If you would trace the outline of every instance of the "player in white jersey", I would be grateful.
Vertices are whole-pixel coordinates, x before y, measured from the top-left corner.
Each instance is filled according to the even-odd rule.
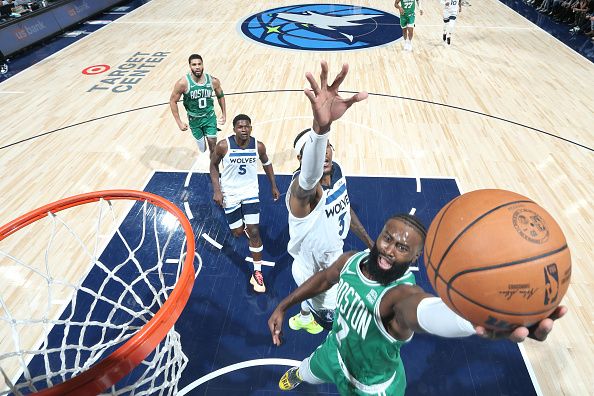
[[[318,107],[325,105],[316,102],[310,92],[306,92],[311,101],[314,115],[313,128],[301,132],[294,141],[294,148],[302,165],[294,177],[287,193],[286,202],[289,213],[289,226],[290,240],[287,248],[293,258],[292,273],[296,283],[300,285],[314,274],[330,266],[343,252],[343,242],[350,228],[369,247],[373,246],[373,242],[367,233],[350,205],[346,181],[338,164],[332,161],[333,148],[328,141],[328,133],[332,119],[328,120],[318,117]],[[322,326],[329,329],[332,324],[334,310],[336,306],[336,288],[332,288],[326,292],[301,304],[301,312],[289,320],[289,326],[295,330],[303,329],[315,335],[323,330]],[[322,90],[336,90],[340,81],[340,76],[347,72],[343,70],[331,87],[326,87],[327,65],[322,62],[323,88],[318,87],[311,75],[307,75],[314,92]],[[363,98],[356,95],[348,100],[336,99],[336,105],[343,113],[349,105]],[[312,312],[317,316],[318,322],[314,319]]]
[[[462,0],[445,0],[444,7],[443,21],[444,23],[443,32],[443,36],[442,36],[444,44],[447,42],[447,46],[451,44],[451,36],[454,30],[458,13],[461,12],[462,4]]]
[[[265,145],[251,136],[252,127],[251,120],[247,115],[240,114],[233,119],[233,129],[235,134],[217,143],[211,157],[210,174],[214,192],[213,200],[224,208],[227,221],[233,235],[238,237],[245,233],[249,239],[249,249],[252,256],[254,270],[250,279],[250,283],[256,292],[262,293],[266,291],[262,271],[262,258],[263,246],[259,231],[259,191],[257,171],[257,158],[262,162],[265,173],[270,181],[273,199],[277,200],[280,195],[275,180],[272,164],[267,155]],[[222,174],[218,171],[221,161],[223,166]]]

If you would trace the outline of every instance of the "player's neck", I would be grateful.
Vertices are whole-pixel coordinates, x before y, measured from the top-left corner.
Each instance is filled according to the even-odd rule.
[[[326,174],[325,175],[324,173],[320,181],[320,183],[322,186],[329,187],[331,184],[331,180],[332,172]]]
[[[359,265],[360,270],[364,277],[371,281],[376,281],[372,275],[369,272],[367,268],[367,259],[365,260],[363,260]]]
[[[239,147],[244,148],[248,145],[250,138],[250,136],[248,136],[246,140],[242,140],[236,135],[235,134],[234,139],[236,143]]]
[[[198,77],[192,72],[190,72],[191,79],[196,83],[199,84],[203,84],[205,79],[205,75],[203,72],[200,77]]]

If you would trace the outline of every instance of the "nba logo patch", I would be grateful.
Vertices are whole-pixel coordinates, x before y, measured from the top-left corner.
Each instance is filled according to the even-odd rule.
[[[383,11],[370,8],[349,5],[329,4],[309,4],[288,6],[271,9],[252,15],[241,22],[239,26],[240,32],[248,38],[262,44],[290,49],[320,51],[340,51],[376,47],[390,43],[402,37],[402,31],[398,16]]]

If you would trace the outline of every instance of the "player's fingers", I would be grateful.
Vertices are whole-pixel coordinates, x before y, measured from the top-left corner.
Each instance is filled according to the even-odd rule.
[[[307,72],[306,74],[306,78],[310,84],[311,88],[311,89],[315,95],[318,95],[320,91],[320,87],[317,82],[313,76],[310,72]]]
[[[346,102],[348,106],[350,106],[355,103],[358,102],[365,100],[368,96],[368,93],[366,92],[360,92],[356,94],[355,94],[345,101]]]
[[[281,331],[275,328],[275,330],[273,330],[273,343],[277,346],[281,345]]]
[[[315,103],[315,96],[314,92],[310,89],[305,89],[304,92],[305,94],[313,105],[314,101]]]
[[[522,342],[524,341],[529,334],[528,328],[524,327],[517,327],[511,334],[508,338],[510,340],[517,343]]]
[[[322,60],[321,63],[320,81],[320,85],[321,89],[325,89],[328,85],[327,86],[328,69],[328,65],[326,61]]]
[[[568,312],[568,308],[565,306],[560,306],[555,309],[555,311],[548,317],[552,319],[552,320],[556,320],[562,317]]]
[[[547,318],[539,322],[537,326],[531,331],[529,337],[539,341],[545,341],[548,335],[552,330],[554,323],[552,319]]]
[[[342,65],[342,69],[341,70],[330,87],[331,90],[335,90],[337,91],[339,87],[344,80],[347,74],[349,69],[349,65],[345,63],[345,64]]]

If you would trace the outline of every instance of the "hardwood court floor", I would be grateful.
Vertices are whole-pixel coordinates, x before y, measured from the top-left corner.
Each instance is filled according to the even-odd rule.
[[[441,45],[441,11],[438,1],[425,2],[425,15],[417,17],[413,54],[404,52],[399,42],[367,50],[323,53],[281,50],[245,40],[237,31],[237,23],[253,13],[280,6],[277,1],[225,1],[197,2],[155,0],[1,84],[0,181],[1,224],[17,215],[60,198],[92,190],[114,188],[142,188],[152,169],[190,169],[197,151],[189,133],[177,130],[167,103],[174,81],[186,72],[188,54],[197,52],[204,56],[206,71],[219,78],[226,93],[228,121],[219,137],[231,133],[230,119],[240,111],[253,117],[254,135],[265,142],[277,172],[290,172],[297,166],[290,146],[295,134],[310,125],[310,108],[302,92],[305,71],[319,72],[319,61],[326,58],[334,75],[344,61],[350,63],[350,72],[343,86],[346,91],[367,90],[371,95],[367,101],[356,105],[332,130],[336,158],[344,163],[347,175],[456,176],[463,191],[485,188],[509,189],[528,196],[546,208],[563,227],[573,256],[572,284],[564,301],[571,310],[546,343],[525,342],[526,352],[544,394],[585,395],[594,390],[593,275],[589,268],[594,255],[590,238],[593,233],[594,160],[592,64],[496,0],[473,1],[473,6],[463,10],[457,25],[452,49]],[[116,68],[133,58],[161,58],[130,90],[120,93],[92,87],[107,86],[104,75],[87,76],[80,72],[89,65],[106,64]],[[362,1],[358,5],[394,12],[391,1]],[[12,301],[22,301],[29,294],[16,286]],[[2,271],[1,284],[9,286],[15,283]],[[198,168],[206,171],[207,161],[204,155],[199,158]]]

